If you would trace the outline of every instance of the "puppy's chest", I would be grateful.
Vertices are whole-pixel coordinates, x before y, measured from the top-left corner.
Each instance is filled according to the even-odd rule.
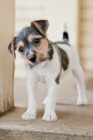
[[[37,79],[41,82],[45,83],[46,81],[46,77],[44,76],[39,76],[39,79]]]
[[[47,72],[43,70],[44,71],[40,70],[40,72],[38,69],[37,76],[38,74],[38,79],[40,82],[44,82],[44,83],[48,81],[49,77],[48,79],[48,72]]]
[[[48,79],[47,75],[44,73],[39,73],[38,76],[38,80],[41,82],[46,83],[46,82]]]

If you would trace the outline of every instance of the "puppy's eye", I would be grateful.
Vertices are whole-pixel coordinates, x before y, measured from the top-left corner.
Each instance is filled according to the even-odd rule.
[[[19,50],[19,52],[23,53],[24,49],[23,51],[23,47],[20,47]]]
[[[34,40],[34,44],[35,42],[36,44],[40,42],[40,39],[39,38],[35,38]]]

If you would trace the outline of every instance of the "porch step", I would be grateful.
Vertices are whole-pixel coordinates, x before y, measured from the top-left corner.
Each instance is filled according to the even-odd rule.
[[[43,114],[43,110],[38,110],[37,115],[37,119],[35,120],[27,121],[21,120],[21,117],[22,113],[27,109],[23,108],[15,108],[0,117],[0,140],[93,140],[93,105],[85,106],[81,106],[67,105],[63,105],[65,109],[63,112],[58,110],[57,111],[58,119],[59,117],[58,121],[54,122],[46,122],[41,120]]]
[[[15,78],[15,84],[14,94],[15,106],[20,107],[18,108],[14,108],[14,109],[8,112],[2,116],[0,118],[0,140],[93,140],[93,73],[88,74],[87,72],[85,75],[85,80],[87,91],[87,95],[89,102],[90,105],[84,106],[77,106],[76,104],[77,98],[76,79],[71,75],[73,74],[69,73],[62,79],[62,82],[59,87],[58,94],[58,98],[57,102],[56,111],[58,118],[59,119],[55,122],[48,122],[42,121],[42,117],[44,112],[44,107],[42,103],[47,93],[47,88],[45,84],[39,83],[38,86],[38,90],[37,99],[38,103],[37,120],[25,121],[21,119],[21,115],[25,112],[27,104],[27,97],[26,82],[26,78]],[[24,108],[20,108],[21,107],[25,107]]]

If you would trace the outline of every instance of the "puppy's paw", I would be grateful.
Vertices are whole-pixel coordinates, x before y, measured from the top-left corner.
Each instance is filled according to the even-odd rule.
[[[79,97],[77,101],[77,105],[87,105],[88,103],[88,101],[86,97],[83,98]]]
[[[57,119],[57,117],[55,112],[50,112],[52,113],[44,113],[44,115],[42,119],[42,120],[47,121],[56,121]]]
[[[22,116],[22,119],[25,120],[32,120],[36,119],[36,114],[26,111]]]

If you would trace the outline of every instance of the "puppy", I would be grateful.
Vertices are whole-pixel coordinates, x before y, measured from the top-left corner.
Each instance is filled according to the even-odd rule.
[[[20,54],[24,60],[26,64],[27,74],[27,81],[28,101],[28,106],[27,110],[22,116],[22,120],[27,120],[36,119],[37,104],[36,101],[37,84],[40,80],[44,82],[46,82],[48,89],[48,95],[44,101],[45,107],[45,111],[42,119],[46,121],[53,121],[57,120],[57,117],[55,112],[55,108],[57,96],[58,88],[60,83],[60,79],[71,69],[73,73],[77,80],[78,97],[77,104],[80,105],[84,105],[88,103],[86,95],[86,88],[84,82],[84,77],[82,68],[79,61],[79,57],[77,52],[75,48],[69,44],[68,32],[67,31],[66,23],[63,24],[63,37],[62,41],[54,42],[53,42],[48,39],[46,34],[49,24],[47,20],[39,20],[31,22],[31,26],[23,29],[22,30],[17,36],[13,38],[12,42],[9,44],[8,48],[11,53],[14,53],[14,57],[15,55],[15,50],[17,50]]]

